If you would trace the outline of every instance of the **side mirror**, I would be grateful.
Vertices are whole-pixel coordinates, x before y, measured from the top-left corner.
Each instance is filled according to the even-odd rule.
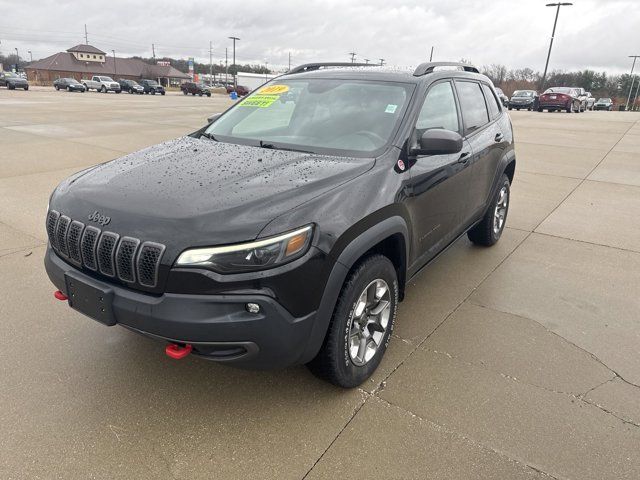
[[[414,155],[442,155],[459,153],[463,147],[463,138],[459,133],[443,129],[429,129],[424,132],[419,140],[419,147],[410,152]]]
[[[208,117],[207,118],[207,122],[210,124],[217,120],[222,114],[223,113],[219,113],[212,115]]]

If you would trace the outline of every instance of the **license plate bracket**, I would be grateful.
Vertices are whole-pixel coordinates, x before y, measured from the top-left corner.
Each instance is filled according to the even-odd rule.
[[[115,325],[116,321],[113,312],[113,290],[86,277],[76,275],[72,272],[66,272],[65,279],[69,306],[83,314],[105,325],[110,326]]]

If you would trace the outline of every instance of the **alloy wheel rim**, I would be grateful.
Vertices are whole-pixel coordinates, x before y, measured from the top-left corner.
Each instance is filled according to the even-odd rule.
[[[508,206],[509,195],[508,190],[506,185],[502,187],[499,193],[498,200],[495,207],[494,212],[493,229],[495,234],[499,234],[503,227],[505,222]]]
[[[383,341],[389,323],[391,308],[391,293],[388,285],[383,279],[377,279],[368,284],[359,296],[352,313],[349,325],[348,349],[351,360],[357,366],[364,366],[375,356]]]

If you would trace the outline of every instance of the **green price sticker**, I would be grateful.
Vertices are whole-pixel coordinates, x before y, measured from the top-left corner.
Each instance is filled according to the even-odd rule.
[[[272,105],[279,97],[279,95],[263,94],[256,94],[241,102],[239,106],[249,107],[266,108]]]

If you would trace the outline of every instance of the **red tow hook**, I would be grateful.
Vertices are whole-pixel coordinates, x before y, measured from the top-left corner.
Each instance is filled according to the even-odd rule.
[[[58,290],[54,292],[54,297],[59,300],[61,301],[65,301],[69,299],[68,298],[64,293],[59,290]]]
[[[192,344],[186,344],[183,346],[173,343],[167,345],[165,349],[166,355],[174,359],[181,359],[185,357],[191,353],[192,349]]]

